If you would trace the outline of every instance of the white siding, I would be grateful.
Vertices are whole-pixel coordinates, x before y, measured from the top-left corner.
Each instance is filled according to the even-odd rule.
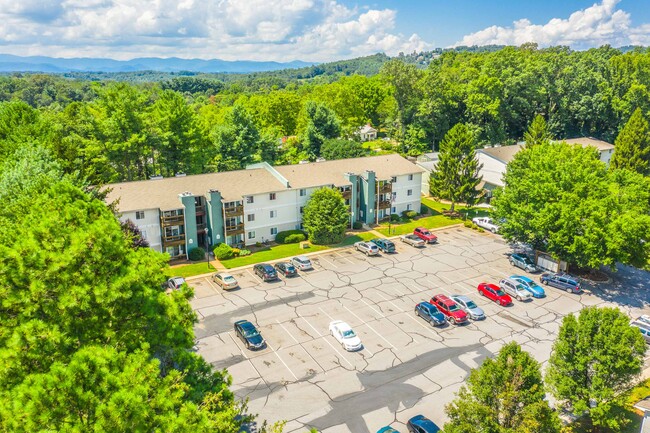
[[[392,190],[394,194],[394,199],[391,206],[395,208],[395,213],[400,214],[404,211],[408,210],[409,204],[411,209],[419,213],[421,200],[420,198],[422,183],[422,173],[414,173],[412,176],[412,180],[408,180],[409,175],[397,176],[396,182],[392,182]],[[409,190],[411,190],[411,196],[407,195]]]
[[[136,219],[136,211],[126,212],[122,213],[120,217],[121,222],[129,219],[136,224],[149,243],[151,248],[159,252],[162,252],[161,232],[160,223],[160,214],[158,209],[146,209],[139,212],[144,212],[144,219]]]
[[[494,186],[503,186],[502,177],[506,170],[506,164],[478,150],[477,155],[479,163],[484,165],[483,166],[479,173],[482,177],[482,180]]]
[[[608,165],[609,165],[612,155],[614,150],[610,149],[606,150],[599,151],[600,159],[603,162]]]
[[[298,203],[302,201],[297,199],[305,199],[305,203],[308,196],[299,198],[299,189],[276,192],[276,199],[271,201],[268,193],[255,195],[253,203],[244,203],[245,244],[249,245],[266,240],[274,240],[276,236],[271,234],[271,228],[277,228],[278,232],[295,229],[299,220],[299,208]],[[248,221],[248,215],[255,214],[255,221]],[[255,237],[249,239],[249,232],[255,231]],[[271,219],[270,212],[275,211],[276,216]]]

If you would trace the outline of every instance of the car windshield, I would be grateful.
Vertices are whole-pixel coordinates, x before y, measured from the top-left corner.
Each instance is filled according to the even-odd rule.
[[[517,290],[520,291],[525,291],[526,289],[524,285],[520,284],[519,283],[516,287]]]
[[[505,296],[505,292],[501,290],[497,290],[496,293],[497,296]]]
[[[256,328],[251,327],[247,327],[249,328],[244,328],[243,332],[245,337],[250,338],[257,336],[259,333]]]
[[[296,271],[295,270],[295,269],[293,265],[285,265],[286,270],[290,272]]]
[[[524,256],[523,258],[522,256],[522,261],[526,264],[532,265],[532,262],[528,257]]]
[[[309,260],[307,259],[296,258],[295,260],[300,263],[302,264],[306,264],[309,263]]]
[[[343,337],[346,338],[352,338],[356,337],[356,336],[355,332],[351,329],[347,330],[344,330],[342,333]]]
[[[460,310],[459,309],[459,308],[457,304],[452,304],[450,305],[449,306],[449,311],[453,311],[452,312]]]
[[[224,282],[225,282],[229,283],[234,282],[236,281],[234,277],[230,276],[227,276],[223,278]]]
[[[436,306],[431,305],[430,307],[429,305],[429,311],[431,315],[435,314],[440,313],[440,312]]]
[[[473,309],[477,308],[476,304],[472,301],[470,301],[466,303],[467,308],[472,309]]]

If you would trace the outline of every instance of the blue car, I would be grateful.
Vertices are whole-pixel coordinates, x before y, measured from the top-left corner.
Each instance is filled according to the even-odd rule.
[[[377,433],[399,433],[399,431],[389,426],[384,426],[386,427],[382,427],[379,431],[378,429]]]
[[[415,306],[415,311],[416,315],[429,322],[433,326],[441,326],[446,324],[446,319],[443,313],[439,311],[437,307],[428,302],[421,302]]]
[[[408,420],[407,424],[407,428],[410,433],[434,433],[441,432],[441,429],[433,422],[427,418],[422,415],[418,415]]]
[[[516,275],[512,275],[510,278],[522,284],[527,291],[531,293],[534,298],[544,298],[546,295],[544,289],[533,281],[533,280],[525,276]]]

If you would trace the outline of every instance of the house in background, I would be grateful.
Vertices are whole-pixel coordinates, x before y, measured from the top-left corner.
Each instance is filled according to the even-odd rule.
[[[253,164],[243,170],[168,178],[157,177],[153,179],[107,185],[107,203],[115,203],[121,219],[134,221],[153,250],[167,253],[173,258],[184,259],[194,247],[208,248],[219,243],[234,245],[250,245],[267,240],[273,240],[278,232],[302,228],[303,210],[313,192],[322,187],[336,188],[341,192],[349,211],[350,226],[357,221],[367,224],[375,223],[393,214],[420,209],[420,190],[422,169],[406,159],[396,154],[272,167],[266,163]]]
[[[358,129],[357,133],[359,136],[361,141],[363,142],[375,140],[377,139],[377,130],[373,128],[369,123]]]
[[[634,405],[634,409],[635,408],[639,410],[644,414],[641,425],[640,433],[650,433],[650,398],[647,398]]]
[[[416,164],[424,170],[422,177],[421,192],[423,195],[428,196],[429,194],[429,185],[430,175],[433,170],[438,162],[438,158],[439,152],[431,152],[420,155],[421,156],[417,157]]]

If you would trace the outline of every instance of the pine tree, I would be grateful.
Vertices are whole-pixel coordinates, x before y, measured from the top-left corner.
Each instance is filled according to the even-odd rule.
[[[543,116],[538,114],[535,117],[531,123],[527,131],[524,135],[524,139],[526,147],[530,147],[535,145],[549,142],[551,138],[549,133],[547,124]]]
[[[641,110],[637,108],[632,115],[615,140],[615,150],[610,163],[610,169],[627,169],[638,172],[645,175],[650,175],[650,127]]]
[[[451,201],[451,212],[454,212],[456,202],[463,202],[470,206],[476,203],[483,193],[477,189],[482,177],[478,174],[483,165],[478,163],[475,150],[475,139],[473,134],[465,124],[458,124],[448,131],[440,145],[439,162],[430,175],[430,194],[434,197]]]

